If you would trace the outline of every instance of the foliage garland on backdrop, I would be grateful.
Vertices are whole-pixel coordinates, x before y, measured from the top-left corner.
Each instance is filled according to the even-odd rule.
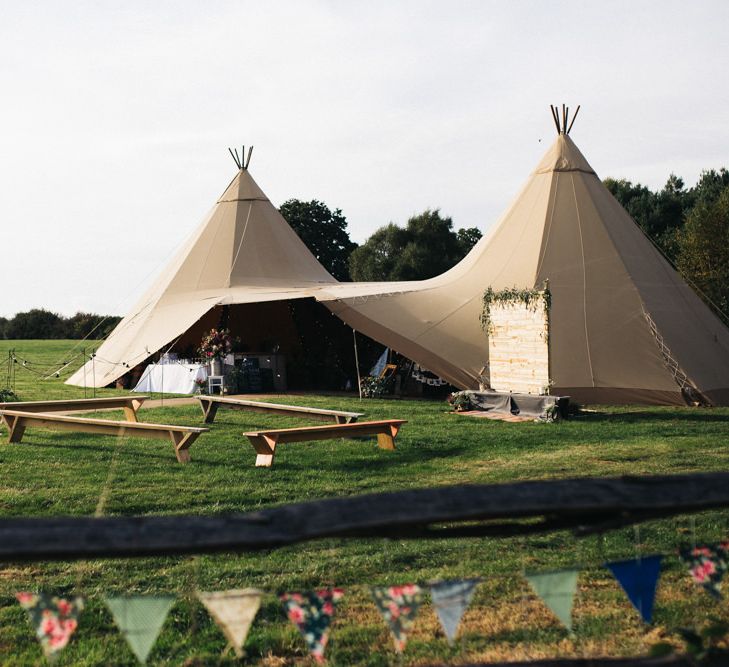
[[[172,595],[136,595],[104,598],[120,631],[141,663],[145,663],[175,599]],[[67,599],[49,591],[23,592],[15,594],[26,612],[46,655],[51,660],[67,645],[78,624],[78,618],[85,606],[82,598]],[[319,663],[325,663],[324,653],[337,604],[346,593],[342,588],[325,588],[320,590],[288,592],[277,595],[287,617],[299,630],[313,658]],[[230,646],[239,657],[250,627],[260,607],[264,591],[249,588],[226,591],[196,593],[228,640]],[[663,555],[639,556],[633,559],[605,563],[601,566],[610,571],[645,624],[650,624]],[[401,586],[369,587],[374,603],[390,631],[398,654],[403,653],[423,599],[424,588],[413,582]],[[678,547],[678,556],[694,583],[700,586],[716,601],[721,599],[721,582],[729,566],[729,539],[717,543]],[[569,632],[573,632],[572,613],[580,566],[556,570],[524,573],[525,578],[535,593]],[[484,580],[477,577],[430,582],[428,586],[432,603],[449,644],[454,640],[463,615],[470,605],[476,586]],[[703,633],[681,630],[690,652],[696,655],[714,655],[718,643],[729,631],[727,623],[717,622]],[[654,647],[664,653],[674,648],[664,643]]]
[[[481,328],[488,334],[493,333],[493,324],[491,318],[491,304],[510,305],[521,305],[534,313],[541,305],[544,309],[545,314],[548,320],[551,304],[551,294],[546,280],[543,288],[525,289],[514,287],[496,291],[490,287],[484,292],[483,301],[483,308],[480,317]]]

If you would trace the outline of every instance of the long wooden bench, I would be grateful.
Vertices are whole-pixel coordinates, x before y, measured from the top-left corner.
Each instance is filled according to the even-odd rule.
[[[40,412],[46,413],[67,412],[85,412],[103,409],[110,409],[119,408],[123,409],[126,421],[137,422],[137,412],[148,396],[114,396],[114,397],[92,398],[61,400],[12,402],[8,403],[0,403],[0,410],[10,410],[35,413]]]
[[[171,439],[177,459],[182,464],[190,461],[189,448],[201,433],[208,432],[208,428],[146,423],[134,421],[116,421],[69,416],[50,413],[35,413],[4,409],[0,409],[0,417],[8,429],[8,443],[17,443],[21,441],[27,427],[43,427],[56,430],[65,430],[108,435],[165,439]]]
[[[395,450],[394,440],[401,426],[407,420],[383,420],[375,421],[270,430],[243,433],[248,437],[257,454],[256,467],[272,467],[276,446],[282,443],[354,437],[368,435],[377,435],[379,448],[390,450]]]
[[[339,424],[354,423],[363,413],[350,412],[300,406],[296,406],[216,396],[203,395],[197,397],[203,412],[205,423],[212,423],[220,406],[228,408],[263,413],[270,413],[298,417],[303,417],[323,421],[333,421]]]

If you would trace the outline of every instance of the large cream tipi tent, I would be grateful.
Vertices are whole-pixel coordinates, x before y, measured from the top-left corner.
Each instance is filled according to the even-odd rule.
[[[569,395],[581,402],[682,404],[697,398],[709,404],[729,404],[729,331],[683,281],[604,186],[563,128],[503,217],[455,268],[431,280],[393,283],[338,283],[316,260],[254,182],[248,170],[242,167],[204,222],[147,293],[98,350],[93,375],[96,386],[105,386],[177,338],[215,306],[313,297],[354,328],[400,352],[458,387],[477,389],[488,364],[488,340],[479,322],[484,289],[535,288],[548,281],[551,294],[549,347],[552,393]],[[67,382],[82,385],[91,376],[90,368],[78,370]]]

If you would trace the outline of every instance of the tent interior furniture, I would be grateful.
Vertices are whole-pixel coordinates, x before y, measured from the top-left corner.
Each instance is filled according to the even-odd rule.
[[[255,467],[271,467],[277,444],[288,442],[298,442],[339,438],[355,437],[369,435],[377,435],[378,445],[381,449],[395,450],[394,440],[401,426],[407,420],[381,420],[374,421],[271,430],[244,433],[252,444],[257,454]]]
[[[218,388],[221,395],[224,391],[224,376],[220,375],[209,375],[207,379],[208,389],[208,393],[212,394],[214,389]]]
[[[177,459],[182,464],[190,461],[189,448],[201,433],[208,432],[208,428],[133,422],[115,421],[68,416],[55,413],[36,413],[2,409],[0,413],[0,417],[8,429],[8,443],[16,443],[21,441],[27,427],[42,427],[54,430],[65,430],[106,435],[171,439]]]
[[[296,406],[218,396],[208,396],[197,396],[203,413],[205,423],[212,423],[220,406],[235,409],[263,413],[270,413],[296,417],[310,418],[314,420],[325,421],[333,421],[338,424],[347,424],[356,422],[364,413],[350,412],[301,406]]]
[[[69,412],[86,412],[95,410],[122,408],[127,422],[137,422],[137,412],[148,396],[120,396],[116,397],[91,398],[64,400],[35,401],[4,403],[0,403],[0,409],[4,409],[35,413],[40,412],[46,413]]]

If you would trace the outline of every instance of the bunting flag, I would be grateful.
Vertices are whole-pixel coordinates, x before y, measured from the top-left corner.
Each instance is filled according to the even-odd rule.
[[[709,593],[717,599],[721,599],[721,582],[729,566],[729,540],[720,543],[699,545],[695,547],[680,547],[679,552],[680,559],[687,567],[694,582],[700,585]]]
[[[437,614],[447,638],[449,644],[453,644],[462,616],[470,604],[474,594],[476,586],[481,582],[480,578],[459,580],[448,580],[432,583],[430,587],[431,597]]]
[[[393,637],[396,651],[403,652],[407,642],[407,636],[413,625],[419,607],[422,603],[422,590],[418,585],[411,585],[388,587],[375,587],[371,589],[375,603],[383,618],[388,625]]]
[[[537,573],[525,573],[526,578],[536,593],[568,630],[572,632],[572,611],[577,582],[578,570],[574,569],[567,569]]]
[[[660,573],[661,555],[604,564],[609,569],[643,619],[647,623],[651,623],[657,584]]]
[[[242,649],[252,623],[259,609],[262,595],[261,591],[251,588],[232,590],[216,592],[197,592],[197,596],[221,629],[238,657],[243,657],[244,653]]]
[[[54,659],[62,649],[66,647],[71,637],[78,625],[78,617],[83,608],[83,599],[79,597],[70,600],[44,592],[33,593],[29,592],[17,592],[16,597],[21,606],[27,611],[30,621],[34,628],[45,655],[50,660]]]
[[[156,640],[168,614],[175,601],[174,597],[168,596],[122,596],[106,598],[106,604],[122,634],[140,663],[144,664]]]
[[[329,635],[329,630],[336,604],[344,595],[343,589],[336,588],[334,589],[322,589],[318,591],[285,593],[280,596],[289,620],[297,627],[305,640],[311,654],[318,663],[325,663],[324,654]]]

